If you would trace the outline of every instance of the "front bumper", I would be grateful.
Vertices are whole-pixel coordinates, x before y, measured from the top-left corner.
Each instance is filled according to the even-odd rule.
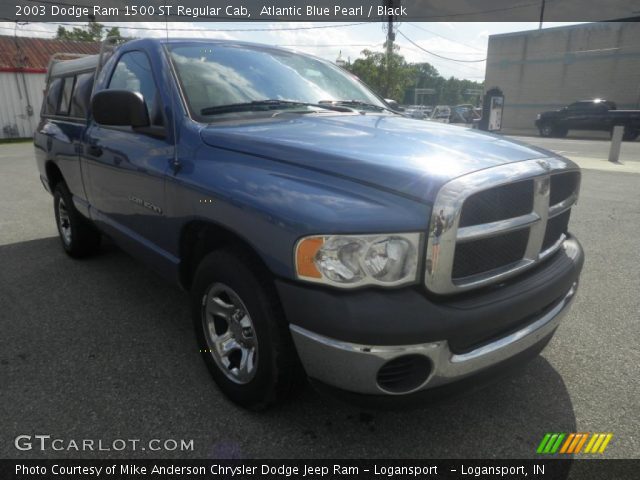
[[[355,393],[375,395],[386,394],[390,395],[407,394],[457,381],[495,366],[534,347],[539,343],[546,342],[553,333],[571,306],[577,287],[577,282],[558,302],[527,326],[505,336],[492,341],[466,353],[458,354],[452,352],[446,340],[422,344],[393,346],[377,346],[357,344],[340,341],[316,334],[298,326],[291,324],[291,332],[302,363],[308,375],[313,379],[333,387]],[[381,368],[390,361],[408,355],[416,355],[428,358],[431,366],[425,380],[418,385],[400,392],[387,390],[378,382],[378,374]]]
[[[439,390],[435,387],[464,383],[457,381],[467,377],[475,377],[485,370],[489,371],[525,356],[523,352],[541,350],[571,306],[584,260],[582,248],[575,238],[569,236],[559,251],[536,268],[501,284],[449,297],[429,296],[420,287],[391,290],[369,289],[347,292],[324,288],[314,288],[282,281],[276,282],[299,356],[309,377],[327,386],[355,393],[390,397],[428,390]],[[397,365],[388,365],[390,360],[417,358],[424,375],[412,385],[389,389],[386,383],[381,386],[379,374],[390,376],[388,371],[401,370]]]

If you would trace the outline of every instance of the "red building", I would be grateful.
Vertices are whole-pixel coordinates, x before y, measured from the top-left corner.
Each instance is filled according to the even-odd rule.
[[[92,54],[99,53],[100,43],[57,40],[51,39],[0,35],[0,138],[24,138],[31,137],[37,125],[45,86],[45,78],[48,64],[51,56],[57,53]]]

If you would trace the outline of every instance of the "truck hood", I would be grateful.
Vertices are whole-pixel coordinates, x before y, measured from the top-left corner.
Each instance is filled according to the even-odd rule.
[[[456,177],[486,168],[529,159],[555,156],[550,152],[493,135],[465,128],[398,116],[371,114],[303,114],[285,113],[269,119],[210,125],[201,130],[201,138],[208,145],[263,157],[347,178],[430,202],[443,184]]]

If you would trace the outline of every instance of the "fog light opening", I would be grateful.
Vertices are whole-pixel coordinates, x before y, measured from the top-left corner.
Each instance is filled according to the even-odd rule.
[[[377,374],[377,385],[383,390],[390,393],[399,394],[411,392],[421,386],[428,378],[432,369],[432,364],[430,359],[422,355],[414,354],[397,357],[385,363],[379,370]]]

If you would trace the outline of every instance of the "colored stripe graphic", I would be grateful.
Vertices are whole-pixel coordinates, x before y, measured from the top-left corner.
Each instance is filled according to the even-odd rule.
[[[594,444],[597,439],[598,435],[596,434],[594,434],[591,438],[585,450],[585,453],[591,453],[592,448]]]
[[[566,453],[566,452],[573,440],[575,436],[575,433],[571,433],[568,437],[561,449],[559,453],[563,453],[562,454]]]
[[[595,443],[592,448],[591,453],[596,453],[600,447],[601,443],[606,435],[602,434],[598,434],[598,437]]]
[[[552,453],[551,450],[551,449],[555,443],[556,440],[558,436],[558,434],[552,434],[551,438],[549,440],[546,445],[543,453]]]
[[[613,436],[613,434],[612,433],[608,433],[605,438],[598,452],[598,453],[602,454],[606,448]]]
[[[582,434],[576,434],[573,441],[571,445],[567,451],[568,454],[572,454],[581,438]]]
[[[565,438],[565,434],[564,433],[560,433],[562,434],[559,434],[557,439],[554,445],[551,449],[549,453],[554,454],[557,452],[560,447],[561,444],[563,439]]]
[[[581,450],[589,435],[588,433],[584,433],[586,434],[582,434],[582,437],[575,449],[574,452],[576,454],[580,453]]]
[[[571,433],[567,434],[563,433],[546,433],[544,436],[537,449],[537,454],[577,454],[581,453],[602,454],[605,450],[613,437],[613,433]]]
[[[543,438],[537,449],[537,453],[542,454],[546,445],[551,436],[551,434],[547,433]]]

